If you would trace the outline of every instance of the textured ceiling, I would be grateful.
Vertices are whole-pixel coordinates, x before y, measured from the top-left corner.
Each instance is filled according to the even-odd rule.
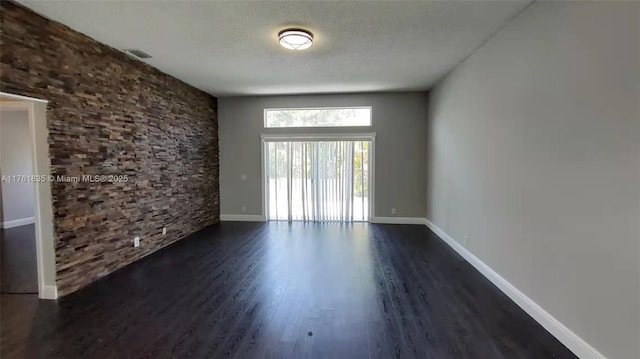
[[[165,72],[214,95],[293,94],[414,90],[425,90],[467,56],[500,27],[528,4],[531,0],[495,1],[390,1],[327,2],[257,1],[42,1],[20,0],[23,4],[37,12],[118,49],[140,48],[154,57],[146,62]],[[307,28],[315,34],[314,45],[306,51],[296,52],[280,48],[276,33],[289,26]]]

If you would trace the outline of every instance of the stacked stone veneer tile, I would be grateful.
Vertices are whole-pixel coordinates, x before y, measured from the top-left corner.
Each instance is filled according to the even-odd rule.
[[[49,100],[47,117],[52,175],[128,175],[127,183],[52,183],[57,281],[59,294],[64,295],[84,286],[179,239],[219,220],[219,212],[217,103],[215,98],[145,64],[54,21],[46,19],[15,3],[2,1],[0,5],[0,91]],[[141,246],[134,249],[132,242],[135,236],[141,237]],[[166,225],[168,234],[161,235]]]

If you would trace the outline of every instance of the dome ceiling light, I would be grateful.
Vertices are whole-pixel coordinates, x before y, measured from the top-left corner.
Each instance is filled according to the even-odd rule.
[[[287,29],[282,31],[278,34],[279,42],[282,47],[293,50],[303,50],[308,48],[312,46],[313,40],[313,34],[307,31],[299,29]]]

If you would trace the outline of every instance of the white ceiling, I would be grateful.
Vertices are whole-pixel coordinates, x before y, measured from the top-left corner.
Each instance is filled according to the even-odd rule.
[[[323,1],[307,2],[278,1],[46,1],[18,0],[24,5],[47,17],[58,21],[99,41],[119,49],[140,48],[154,57],[145,62],[192,85],[217,96],[267,94],[285,94],[425,90],[479,46],[486,39],[528,4],[532,0],[490,1],[356,1],[344,2]],[[289,26],[307,28],[315,34],[314,44],[309,50],[297,52],[280,48],[276,33]]]

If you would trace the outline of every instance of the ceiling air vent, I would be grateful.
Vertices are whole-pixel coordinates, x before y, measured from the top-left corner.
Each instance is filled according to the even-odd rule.
[[[123,51],[128,54],[136,58],[141,59],[148,59],[152,57],[152,56],[143,51],[139,49],[124,49]]]

